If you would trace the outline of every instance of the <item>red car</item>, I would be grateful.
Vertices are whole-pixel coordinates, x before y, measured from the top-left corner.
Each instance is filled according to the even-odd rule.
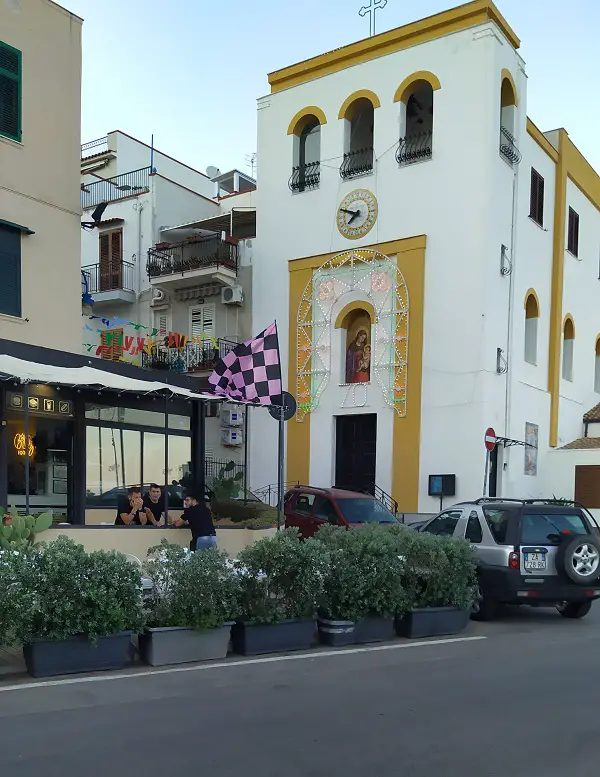
[[[371,495],[362,493],[333,488],[329,489],[295,486],[286,493],[284,501],[285,527],[298,527],[302,538],[312,537],[322,525],[328,524],[349,527],[371,523],[396,523],[397,519],[384,504]]]

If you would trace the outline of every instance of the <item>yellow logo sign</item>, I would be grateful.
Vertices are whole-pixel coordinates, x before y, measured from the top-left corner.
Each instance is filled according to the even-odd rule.
[[[16,451],[19,456],[26,456],[25,437],[25,433],[16,433],[14,439],[13,443]],[[33,457],[35,453],[35,447],[32,440],[30,436],[28,436],[28,451],[27,451],[29,458]]]

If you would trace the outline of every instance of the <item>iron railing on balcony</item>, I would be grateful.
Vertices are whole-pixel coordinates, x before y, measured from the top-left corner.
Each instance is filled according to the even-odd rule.
[[[238,266],[238,245],[223,241],[220,237],[215,235],[182,242],[163,248],[155,248],[148,251],[147,271],[150,279],[173,274],[183,274],[189,271],[213,267],[217,268],[222,267],[237,272]]]
[[[82,159],[86,157],[102,153],[108,150],[108,137],[104,137],[85,143],[81,145],[81,157]]]
[[[373,163],[374,155],[373,148],[364,148],[344,153],[343,161],[340,167],[340,175],[343,180],[348,180],[358,176],[370,173],[373,169]]]
[[[182,347],[171,347],[167,345],[154,346],[147,351],[142,351],[142,368],[184,373],[207,371],[212,371],[219,360],[225,357],[238,343],[220,338],[213,340],[205,340],[189,343]]]
[[[89,294],[97,293],[116,290],[121,290],[133,292],[134,288],[134,264],[125,261],[89,265],[82,267],[82,272],[85,276],[87,280],[87,290]]]
[[[109,178],[81,185],[81,206],[84,210],[95,206],[103,202],[110,202],[130,196],[148,192],[150,188],[150,179],[151,167],[146,167]]]
[[[400,139],[396,154],[397,162],[401,165],[406,165],[431,159],[432,155],[432,131],[409,135]]]
[[[501,126],[500,133],[500,139],[499,150],[501,155],[512,165],[519,164],[522,158],[522,155],[516,145],[516,140],[514,137],[505,127]]]
[[[289,187],[292,192],[301,192],[319,187],[320,181],[320,162],[312,162],[307,164],[297,166],[292,168],[292,174],[289,180]]]

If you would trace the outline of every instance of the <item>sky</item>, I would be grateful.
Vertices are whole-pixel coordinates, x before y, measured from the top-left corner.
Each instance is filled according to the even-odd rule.
[[[153,133],[155,147],[204,172],[208,165],[250,172],[246,157],[256,151],[256,100],[269,92],[267,73],[369,36],[369,20],[358,15],[363,0],[58,0],[71,11],[84,18],[83,51],[82,142],[96,139],[117,128],[148,143]],[[596,76],[599,69],[598,34],[600,27],[600,0],[497,0],[497,6],[521,40],[520,55],[525,59],[529,78],[527,114],[544,132],[562,126],[594,167],[600,172],[600,148],[597,128],[600,123],[600,100]],[[377,14],[377,33],[397,27],[460,4],[451,0],[388,0],[386,7]]]

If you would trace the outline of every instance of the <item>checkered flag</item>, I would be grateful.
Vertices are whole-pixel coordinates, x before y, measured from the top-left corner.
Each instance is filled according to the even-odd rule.
[[[256,403],[262,405],[282,405],[282,386],[280,357],[276,323],[273,323],[257,336],[246,341],[235,348],[216,364],[215,369],[208,379],[213,388],[215,394],[227,397],[235,401]]]

